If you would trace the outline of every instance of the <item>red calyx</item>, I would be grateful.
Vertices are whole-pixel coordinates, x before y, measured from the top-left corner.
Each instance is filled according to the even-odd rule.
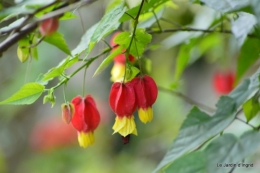
[[[139,108],[145,108],[150,107],[153,105],[157,98],[158,93],[158,89],[156,84],[154,80],[149,76],[147,75],[142,76],[144,77],[136,77],[130,82],[133,84],[135,93],[136,100],[136,104],[138,107]]]
[[[213,83],[215,91],[219,94],[227,94],[231,92],[233,88],[235,77],[234,73],[230,71],[226,71],[228,72],[216,72],[213,79]]]
[[[89,95],[84,98],[80,96],[74,97],[71,103],[72,103],[74,107],[74,114],[72,118],[71,122],[75,129],[76,129],[80,132],[82,131],[86,132],[93,131],[96,129],[99,124],[100,120],[100,115],[97,109],[95,102],[91,96]]]
[[[126,59],[125,54],[121,54],[117,55],[114,59],[114,62],[117,63],[125,64]],[[114,38],[119,34],[120,34],[119,30],[118,32],[115,32],[112,36],[111,40],[110,41],[110,45],[113,47],[118,44],[114,42]],[[129,60],[130,62],[134,62],[135,61],[135,57],[133,55],[129,54]],[[113,51],[118,47],[116,47],[111,51]],[[123,52],[125,51],[124,49]]]
[[[109,98],[109,102],[112,109],[116,114],[117,115],[122,117],[125,116],[131,116],[134,112],[136,109],[135,99],[135,95],[133,87],[131,83],[130,82],[124,83],[117,82],[112,85]]]
[[[57,30],[59,26],[59,19],[55,17],[54,18],[50,18],[45,20],[41,22],[39,27],[40,33],[44,36],[48,36],[52,34],[57,31]]]
[[[119,34],[122,32],[118,31],[116,32],[112,35],[110,42],[110,45],[113,47],[118,44],[114,42],[114,38]]]
[[[115,63],[125,64],[126,59],[125,54],[120,54],[118,55],[113,59]],[[133,55],[129,54],[129,60],[130,62],[134,62],[135,61],[135,57]]]

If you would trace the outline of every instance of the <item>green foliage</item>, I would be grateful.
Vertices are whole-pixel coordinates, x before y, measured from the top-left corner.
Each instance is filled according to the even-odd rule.
[[[258,76],[260,69],[251,78],[246,80],[234,90],[228,95],[230,96],[221,97],[217,104],[217,109],[214,115],[211,117],[205,113],[200,111],[198,108],[193,108],[188,115],[181,128],[177,137],[174,141],[170,149],[155,170],[155,172],[161,169],[165,166],[174,161],[184,154],[188,152],[201,145],[209,139],[213,137],[223,131],[235,118],[236,114],[236,110],[246,101],[248,96],[249,96],[257,90],[259,85]]]
[[[1,104],[19,105],[31,104],[35,102],[41,95],[44,91],[44,86],[38,83],[27,83],[17,92],[10,97],[5,100],[1,102],[0,103]]]
[[[50,102],[52,104],[52,108],[55,104],[56,103],[56,99],[54,95],[54,89],[53,88],[48,90],[48,95],[44,96],[43,103],[44,104],[48,102]]]
[[[68,57],[62,61],[58,66],[51,69],[45,74],[44,75],[44,79],[43,77],[42,81],[47,81],[54,78],[62,75],[66,69],[70,67],[77,62],[78,62],[78,58],[77,57],[75,58]]]
[[[237,1],[239,0],[225,0],[221,1],[217,0],[199,0],[204,3],[208,6],[212,8],[221,12],[225,12],[223,13],[234,11],[246,6],[249,5],[250,0]]]
[[[210,60],[210,63],[218,61],[222,68],[231,66],[231,59],[236,57],[236,84],[240,84],[228,95],[220,97],[213,115],[204,112],[195,106],[190,110],[169,150],[153,172],[163,171],[171,173],[217,173],[228,172],[233,168],[216,168],[217,164],[232,163],[239,163],[247,157],[257,152],[260,142],[259,124],[255,127],[249,123],[260,111],[259,98],[259,79],[260,69],[249,78],[241,80],[247,72],[255,70],[253,66],[259,58],[260,50],[260,34],[259,30],[260,18],[260,0],[189,0],[197,5],[194,9],[199,9],[200,13],[193,9],[193,3],[175,13],[176,6],[171,0],[142,0],[140,4],[134,7],[121,0],[112,0],[107,7],[104,15],[101,20],[86,30],[76,48],[70,50],[62,34],[58,32],[43,38],[44,41],[58,48],[68,55],[58,65],[50,69],[47,73],[39,75],[35,82],[25,84],[19,91],[0,103],[16,105],[33,104],[45,91],[49,92],[43,97],[43,103],[51,103],[53,108],[56,102],[55,90],[68,83],[73,76],[83,69],[87,69],[95,60],[103,55],[109,55],[100,63],[93,76],[98,75],[112,63],[114,58],[120,54],[133,55],[139,62],[135,64],[130,63],[127,58],[126,62],[125,81],[131,80],[139,73],[144,74],[152,72],[156,75],[160,76],[160,70],[157,69],[162,61],[173,63],[176,58],[173,73],[168,81],[174,81],[172,88],[177,86],[185,69],[199,59]],[[2,47],[6,42],[10,44],[10,38],[18,42],[17,55],[21,62],[25,62],[30,56],[37,60],[42,55],[38,55],[38,46],[41,37],[36,26],[45,17],[57,17],[61,20],[70,20],[77,17],[72,10],[76,10],[83,4],[89,5],[87,1],[41,1],[27,0],[8,8],[4,7],[0,12],[0,23],[7,26],[0,28],[0,35],[4,40],[0,45],[1,54],[6,50]],[[227,128],[243,110],[247,122],[243,122],[252,127],[254,131],[248,131],[238,138],[233,134],[224,133]],[[122,31],[113,40],[118,46],[107,45],[98,55],[88,58],[95,45],[103,41],[107,44],[107,36],[116,30]],[[181,45],[172,49],[171,53],[178,53],[177,57],[172,57],[169,61],[164,59],[164,47],[171,48],[177,45]],[[152,51],[161,51],[152,67],[153,58],[149,56]],[[189,102],[194,102],[181,93],[171,92]],[[66,70],[70,69],[76,63],[80,65],[67,76]],[[57,77],[59,82],[53,86],[48,82]],[[162,42],[164,46],[159,47],[162,37],[167,40]],[[173,37],[163,33],[174,32]],[[32,24],[34,24],[30,31],[25,30]],[[46,85],[50,85],[49,89],[45,89]],[[21,32],[24,36],[17,37]],[[84,52],[84,58],[79,58]],[[212,8],[204,8],[203,5]],[[157,83],[160,89],[161,83]],[[171,7],[170,11],[167,7]]]
[[[44,41],[52,45],[57,47],[59,49],[65,53],[69,55],[71,54],[70,50],[62,34],[58,32],[53,33],[52,35],[44,37]]]
[[[113,60],[116,56],[123,53],[123,49],[125,49],[121,46],[120,46],[116,48],[109,56],[104,59],[95,72],[94,75],[95,76],[97,75],[107,67]]]
[[[139,28],[139,29],[136,30],[133,40],[130,32],[123,32],[119,34],[114,38],[114,42],[120,45],[127,50],[128,50],[130,46],[130,48],[129,53],[136,57],[141,57],[144,52],[147,45],[147,44],[151,42],[152,37],[150,34],[146,33],[144,29]]]
[[[260,23],[260,9],[258,8],[260,4],[260,1],[256,0],[251,0],[250,3],[251,1],[251,5],[257,18],[258,22],[259,25]]]
[[[127,64],[126,77],[126,81],[130,81],[131,80],[135,77],[136,77],[136,76],[140,71],[140,70],[129,63]]]
[[[91,37],[96,29],[98,25],[98,23],[97,23],[87,30],[81,38],[81,41],[80,42],[75,49],[72,50],[72,54],[73,56],[77,55],[81,55],[80,54],[88,49],[90,43]]]
[[[104,15],[100,22],[97,25],[91,37],[90,42],[88,49],[87,54],[94,48],[95,44],[101,40],[102,38],[110,33],[114,30],[118,28],[120,24],[119,20],[124,13],[126,9],[124,6],[124,5],[123,1],[122,3],[118,5]]]
[[[256,62],[259,57],[260,49],[260,40],[258,39],[251,39],[251,38],[247,40],[246,41],[242,47],[241,50],[241,52],[238,58],[238,63],[236,77],[236,81],[238,82],[243,76],[248,69]],[[254,51],[251,50],[253,49]]]
[[[247,36],[251,31],[257,22],[257,21],[254,15],[247,13],[243,12],[239,12],[238,14],[237,12],[238,18],[232,22],[232,31],[236,38],[237,38],[238,44],[240,46],[242,46]]]
[[[26,47],[29,47],[30,45],[30,39],[27,37],[22,38],[24,39],[19,40],[18,45],[19,45],[17,50],[17,54],[19,59],[22,63],[26,61],[29,58],[30,54],[30,49]]]
[[[195,45],[195,41],[193,40],[191,40],[190,43],[182,45],[179,51],[176,62],[176,66],[174,76],[174,80],[177,81],[180,79],[181,75],[188,64],[190,58],[191,50],[194,46]]]
[[[247,121],[248,122],[256,116],[260,109],[260,104],[259,106],[258,98],[256,97],[254,97],[250,99],[245,102],[242,107],[243,107],[243,110],[246,117]]]
[[[198,151],[193,152],[183,156],[178,159],[166,169],[165,173],[173,173],[171,172],[178,173],[207,173],[211,172],[218,173],[228,172],[232,170],[232,166],[224,167],[224,164],[241,164],[241,160],[257,151],[260,144],[260,133],[253,131],[248,131],[243,134],[239,139],[232,134],[225,134],[213,140],[204,150]]]
[[[150,11],[154,10],[161,5],[164,4],[170,0],[150,0],[149,3],[144,3],[144,6],[141,11],[141,14],[143,14]],[[124,22],[128,20],[132,19],[132,17],[136,17],[137,14],[140,7],[140,5],[139,5],[135,7],[126,11],[127,14],[124,14],[120,20],[120,22]]]

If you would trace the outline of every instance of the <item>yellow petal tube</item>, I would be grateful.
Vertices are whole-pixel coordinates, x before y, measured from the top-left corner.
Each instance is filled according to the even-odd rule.
[[[120,63],[115,63],[113,67],[112,68],[111,72],[111,76],[110,80],[113,82],[115,82],[122,81],[123,79],[123,78],[125,71],[125,65]]]
[[[88,146],[93,144],[95,140],[93,132],[78,132],[78,141],[80,146],[86,148]]]
[[[142,122],[146,124],[148,122],[152,121],[153,117],[153,111],[151,107],[146,108],[148,109],[139,108],[138,111],[139,118],[141,121]]]
[[[116,116],[116,120],[114,126],[111,128],[115,131],[114,132],[113,134],[118,132],[120,134],[125,137],[130,134],[132,134],[137,135],[137,131],[136,126],[134,119],[134,116],[132,115],[130,116],[126,116],[122,117]]]

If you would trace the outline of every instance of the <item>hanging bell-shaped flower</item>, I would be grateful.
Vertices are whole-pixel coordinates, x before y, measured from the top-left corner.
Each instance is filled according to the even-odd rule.
[[[137,131],[135,122],[133,114],[136,109],[135,99],[135,95],[133,87],[131,83],[130,82],[126,83],[123,83],[117,82],[112,85],[110,94],[109,99],[110,105],[112,109],[115,113],[116,115],[116,119],[115,123],[113,127],[114,133],[118,132],[119,133],[124,137],[125,137],[130,134],[134,134],[137,135]]]
[[[152,106],[156,100],[157,98],[158,93],[158,89],[156,84],[154,80],[149,76],[147,75],[142,76],[144,77],[138,76],[140,77],[135,77],[131,82],[133,85],[135,93],[136,100],[136,104],[138,108],[138,111],[139,119],[144,123],[150,122],[153,118],[153,113]]]
[[[85,148],[88,146],[93,144],[95,140],[94,139],[94,131],[97,127],[99,125],[100,119],[100,115],[97,109],[94,99],[89,95],[84,98],[80,96],[74,97],[71,103],[72,103],[74,107],[74,114],[72,118],[71,122],[74,127],[78,132],[78,139],[80,146]]]

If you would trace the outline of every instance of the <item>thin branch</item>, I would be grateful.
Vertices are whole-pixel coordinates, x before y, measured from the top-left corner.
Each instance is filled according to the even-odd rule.
[[[9,34],[11,34],[17,31],[27,24],[29,20],[33,18],[35,14],[36,14],[45,9],[57,3],[57,1],[55,1],[51,3],[41,7],[35,10],[33,13],[27,14],[23,22],[19,25],[15,27],[8,29],[7,29],[4,31],[0,32],[0,36],[7,34],[11,33]]]
[[[136,19],[131,15],[129,13],[125,12],[125,14],[126,14],[134,20]]]
[[[4,51],[5,51],[10,47],[17,42],[22,38],[28,34],[33,31],[38,27],[38,23],[45,20],[49,18],[52,18],[60,15],[68,11],[81,7],[81,6],[90,4],[98,0],[81,0],[83,1],[76,2],[72,4],[69,4],[69,3],[61,5],[62,7],[61,9],[60,7],[55,10],[44,15],[39,19],[36,20],[36,21],[26,24],[25,26],[21,25],[9,32],[17,31],[10,35],[12,36],[7,37],[4,41],[0,43],[0,57]]]
[[[175,91],[159,86],[158,85],[158,89],[161,91],[166,92],[181,98],[182,99],[187,102],[193,105],[197,105],[198,106],[201,108],[210,112],[215,112],[215,109],[212,108],[208,106],[198,102],[179,92]]]
[[[161,30],[158,28],[157,28],[147,31],[148,33],[153,34],[165,33],[174,32],[186,31],[191,32],[195,32],[212,33],[218,33],[233,34],[231,30],[216,30],[202,29],[187,27],[181,27],[181,28],[165,29]],[[258,37],[254,34],[248,34],[247,36],[249,37],[256,38]]]
[[[33,48],[39,45],[45,37],[46,36],[42,36],[36,43],[32,44],[31,45],[26,47],[27,46],[23,46],[20,48]]]
[[[184,27],[182,25],[176,22],[169,20],[165,18],[161,17],[160,20],[166,22],[175,26],[182,27]]]
[[[242,122],[246,124],[256,130],[258,128],[254,126],[243,120],[238,117],[235,117],[236,120],[237,118],[237,120]]]
[[[157,16],[154,10],[152,12],[156,20],[156,22],[160,30],[161,32],[162,30],[162,28],[159,21]]]
[[[92,58],[85,60],[85,63],[82,65],[68,76],[68,77],[64,79],[55,86],[51,88],[53,89],[56,89],[65,83],[67,83],[69,79],[75,75],[81,70],[84,68],[88,68],[91,63],[96,59],[107,53],[111,51],[111,49],[107,49],[105,50],[98,55]]]
[[[139,21],[138,20],[141,13],[142,8],[144,4],[145,0],[142,0],[140,6],[140,7],[136,16],[134,19],[135,20],[134,24],[134,28],[133,32],[128,48],[127,47],[126,62],[124,63],[127,63],[129,59],[129,53],[134,39],[137,27]],[[125,73],[123,81],[125,81],[126,73],[127,68],[125,68]]]

